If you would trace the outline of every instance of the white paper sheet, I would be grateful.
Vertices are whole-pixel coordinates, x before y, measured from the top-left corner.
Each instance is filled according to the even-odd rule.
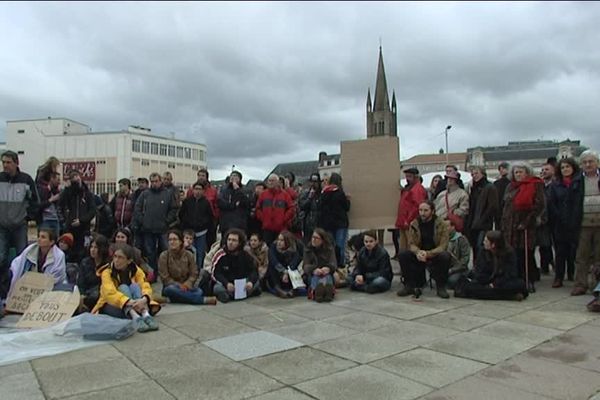
[[[238,300],[239,299],[244,299],[247,297],[246,286],[246,279],[235,279],[234,282],[235,288],[234,299]]]

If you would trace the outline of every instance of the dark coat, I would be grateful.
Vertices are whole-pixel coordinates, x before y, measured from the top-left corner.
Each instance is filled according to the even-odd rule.
[[[200,232],[209,229],[212,225],[213,216],[211,207],[209,201],[204,197],[197,199],[194,197],[189,197],[184,200],[180,209],[179,210],[179,215],[180,225],[182,230],[189,229],[193,230],[195,232]]]
[[[362,275],[366,281],[370,281],[378,277],[382,277],[391,282],[393,278],[392,268],[390,261],[390,257],[386,250],[378,244],[372,251],[368,251],[365,246],[358,252],[357,263],[352,273],[352,276]]]
[[[510,181],[507,177],[503,177],[493,182],[493,184],[496,188],[499,202],[499,207],[497,215],[495,219],[496,227],[497,230],[500,229],[501,221],[505,203],[504,199],[506,191],[507,186],[509,185]]]
[[[502,215],[502,230],[507,244],[515,248],[521,249],[525,248],[525,232],[527,232],[528,240],[527,249],[534,249],[535,229],[541,223],[541,219],[545,208],[545,199],[543,183],[541,181],[535,185],[534,203],[532,209],[528,211],[517,211],[513,210],[513,201],[519,189],[519,188],[509,185],[506,190],[504,209]],[[517,229],[522,226],[525,229]]]
[[[73,228],[71,225],[74,219],[79,219],[80,223],[80,226],[73,229],[87,231],[89,231],[92,219],[96,216],[96,207],[94,197],[86,185],[83,181],[79,187],[73,184],[66,188],[64,190],[59,201],[60,205],[65,221],[67,231],[71,231]]]
[[[321,227],[327,231],[335,231],[339,229],[348,228],[349,224],[348,216],[347,214],[350,209],[350,202],[341,188],[336,189],[338,190],[323,191],[321,195],[320,228]]]
[[[238,228],[243,230],[247,230],[247,223],[250,213],[250,199],[244,192],[242,187],[235,190],[231,184],[222,189],[219,194],[217,202],[220,212],[220,232],[226,232],[232,228]]]
[[[246,279],[254,284],[258,281],[258,272],[254,258],[244,250],[240,250],[239,252],[233,253],[225,251],[216,262],[214,269],[214,278],[225,286],[229,283],[233,283],[235,279]]]
[[[161,187],[160,189],[148,189],[142,192],[136,202],[135,207],[133,221],[134,230],[149,233],[165,233],[177,220],[177,207],[176,200],[172,193]]]
[[[287,272],[288,267],[293,270],[297,270],[303,259],[303,246],[300,241],[297,240],[294,248],[284,252],[280,252],[276,247],[277,242],[273,242],[269,249],[267,277],[272,288],[280,285],[282,275]]]
[[[81,294],[86,296],[92,293],[97,295],[98,289],[101,283],[101,279],[97,274],[97,269],[102,266],[106,264],[106,262],[103,262],[97,267],[93,258],[88,256],[84,258],[81,262],[78,275],[77,281],[77,285],[79,290]]]
[[[473,182],[469,199],[469,212],[466,224],[467,228],[473,231],[487,231],[492,229],[494,220],[498,212],[498,195],[496,187],[485,178],[477,182]]]
[[[131,223],[133,217],[135,201],[133,192],[124,196],[120,193],[117,193],[112,199],[109,204],[113,213],[115,224],[120,228],[124,227],[128,227]]]
[[[520,281],[519,277],[515,252],[510,248],[494,262],[495,255],[490,250],[481,249],[476,260],[476,267],[473,272],[474,279],[480,284],[485,285],[493,284],[495,288],[512,288]]]
[[[316,227],[318,227],[320,218],[320,209],[321,195],[317,192],[310,193],[310,189],[301,193],[298,202],[298,206],[303,214],[303,218],[305,241],[306,242],[310,241],[310,236]]]

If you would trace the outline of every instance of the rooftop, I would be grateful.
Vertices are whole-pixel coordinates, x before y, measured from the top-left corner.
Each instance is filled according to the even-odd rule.
[[[448,159],[445,153],[441,154],[436,153],[434,154],[421,154],[417,155],[405,160],[401,160],[401,165],[416,164],[436,164],[445,163],[447,158],[449,162],[460,163],[464,163],[467,157],[467,153],[447,153]]]

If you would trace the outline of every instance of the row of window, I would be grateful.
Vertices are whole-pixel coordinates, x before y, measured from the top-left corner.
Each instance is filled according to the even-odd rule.
[[[168,162],[161,161],[160,163],[161,165],[165,165],[170,169],[175,169],[176,167],[185,168],[190,168],[195,171],[199,170],[199,166],[194,164],[193,163],[190,167],[190,164],[184,164],[180,163]],[[158,165],[158,161],[154,160],[144,159],[135,158],[135,157],[131,159],[134,163],[138,163],[139,161],[142,166],[150,166],[151,163],[154,164]]]
[[[205,152],[201,150],[187,147],[163,144],[137,140],[132,140],[132,152],[149,154],[187,159],[198,161],[205,161]]]

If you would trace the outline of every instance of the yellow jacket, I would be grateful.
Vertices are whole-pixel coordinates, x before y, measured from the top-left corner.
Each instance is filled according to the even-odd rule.
[[[110,263],[98,269],[97,274],[101,279],[100,294],[98,301],[92,311],[92,313],[98,313],[106,303],[122,310],[130,298],[118,290],[120,283],[118,274],[113,274],[113,265]],[[139,267],[133,263],[128,267],[131,271],[131,282],[136,283],[140,286],[143,296],[147,298],[149,307],[150,314],[155,315],[161,308],[159,304],[152,300],[152,287],[145,279],[145,272]]]

